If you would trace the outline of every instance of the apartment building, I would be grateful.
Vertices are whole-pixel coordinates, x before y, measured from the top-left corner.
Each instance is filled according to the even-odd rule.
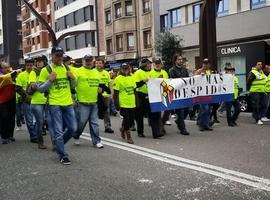
[[[1,9],[0,10],[0,61],[6,62],[10,64],[13,68],[17,68],[21,67],[24,63],[22,52],[22,38],[21,15],[20,13],[21,9],[21,1],[19,0],[1,0],[0,5]]]
[[[24,57],[35,57],[41,54],[48,56],[49,53],[48,48],[50,48],[52,44],[51,39],[47,30],[33,14],[27,6],[23,3],[22,6],[21,10],[22,18],[22,23],[23,45],[23,49]],[[51,25],[52,25],[52,5],[51,0],[29,0],[28,2],[32,5],[39,14]]]
[[[86,54],[90,54],[94,56],[98,56],[99,54],[98,44],[97,23],[97,17],[96,13],[97,9],[97,4],[96,0],[55,0],[54,5],[55,13],[55,28],[56,36],[59,37],[63,34],[69,32],[73,31],[88,30],[88,32],[73,36],[69,36],[60,42],[60,46],[63,47],[67,55],[71,56],[74,59],[80,59]]]
[[[236,68],[236,73],[240,80],[240,87],[244,92],[246,89],[246,77],[251,68],[259,61],[270,63],[270,23],[269,19],[270,7],[270,0],[222,0],[217,11],[217,39],[218,45],[217,49],[218,59],[218,69],[222,70],[226,62],[232,63]],[[166,29],[175,34],[181,36],[184,40],[183,44],[184,50],[184,54],[187,58],[191,67],[195,68],[199,66],[199,20],[202,1],[194,0],[187,0],[183,1],[173,0],[160,0],[160,27],[161,31]]]
[[[129,61],[136,60],[143,57],[151,57],[155,56],[154,44],[154,40],[156,35],[159,31],[159,12],[153,12],[159,9],[159,1],[153,0],[105,0],[104,8],[105,22],[105,31],[106,51],[106,55],[107,61],[112,62],[120,63]]]

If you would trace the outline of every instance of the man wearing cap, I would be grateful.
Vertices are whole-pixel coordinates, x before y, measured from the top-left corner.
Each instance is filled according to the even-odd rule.
[[[78,129],[74,137],[76,145],[79,145],[79,139],[88,121],[89,125],[90,134],[91,136],[93,145],[98,148],[103,148],[99,134],[98,111],[97,101],[98,99],[98,93],[101,93],[106,90],[110,94],[110,89],[103,84],[100,84],[100,81],[98,71],[94,68],[93,57],[90,55],[85,55],[83,61],[83,66],[76,71],[77,85],[76,90],[78,105],[77,111],[76,111],[78,123]]]
[[[29,84],[27,91],[28,95],[32,95],[31,102],[31,110],[34,116],[36,121],[35,128],[35,135],[37,135],[38,143],[38,148],[41,149],[46,149],[46,147],[44,144],[42,133],[45,119],[44,120],[45,113],[46,97],[42,93],[38,91],[38,81],[40,73],[43,67],[45,67],[47,63],[47,58],[41,56],[36,58],[36,66],[34,66],[29,76],[28,84]]]
[[[110,109],[111,97],[109,93],[105,91],[102,93],[104,105],[107,108],[105,109],[104,110],[103,117],[104,119],[105,133],[113,134],[114,132],[111,127],[110,113]],[[105,65],[105,63],[103,59],[101,58],[97,58],[95,61],[95,66],[99,76],[100,82],[100,84],[104,84],[105,86],[110,88],[111,86],[111,78],[109,72],[104,69]]]
[[[179,54],[175,54],[173,58],[174,67],[170,69],[169,73],[169,77],[174,79],[177,78],[184,78],[189,77],[189,73],[184,64],[184,62],[183,57]],[[189,133],[186,129],[185,122],[185,118],[187,117],[188,113],[188,108],[184,109],[176,109],[175,111],[177,115],[176,123],[180,132],[180,134],[185,135],[189,135]]]
[[[206,101],[205,104],[201,104],[197,123],[199,126],[199,130],[202,131],[213,131],[213,129],[209,127],[211,126],[209,125],[210,119],[210,112],[209,103],[208,105]],[[211,75],[211,67],[209,59],[206,58],[203,60],[202,67],[195,72],[195,75]]]
[[[168,73],[164,70],[162,68],[162,62],[160,58],[155,58],[153,59],[154,67],[150,73],[150,78],[160,78],[167,79],[169,78]],[[170,111],[165,111],[163,115],[163,117],[161,120],[161,112],[156,112],[151,115],[156,115],[157,122],[156,123],[160,125],[161,130],[157,130],[163,132],[165,134],[164,124],[169,120],[170,115]]]
[[[152,135],[155,139],[163,136],[164,134],[161,133],[160,127],[158,121],[159,121],[158,116],[153,113],[151,113],[148,95],[147,83],[150,76],[151,71],[152,63],[149,59],[145,58],[141,60],[141,68],[137,71],[135,72],[134,77],[137,87],[136,91],[137,101],[136,117],[137,127],[137,132],[139,137],[145,137],[144,132],[144,116],[148,114],[149,121],[152,131]]]
[[[49,110],[51,117],[51,124],[54,129],[54,137],[58,154],[60,158],[60,162],[65,165],[71,164],[69,157],[65,150],[65,145],[72,137],[75,133],[77,129],[77,122],[74,109],[71,89],[76,83],[75,77],[63,64],[63,56],[64,52],[62,48],[58,47],[52,47],[52,64],[47,67],[42,69],[39,78],[39,82],[42,83],[38,89],[43,92],[48,92],[48,102]]]
[[[25,62],[25,71],[19,74],[16,80],[16,91],[21,97],[23,103],[22,106],[24,112],[27,128],[30,135],[30,141],[33,143],[37,143],[37,135],[35,131],[35,127],[34,116],[31,110],[30,104],[31,102],[31,97],[27,92],[28,85],[29,83],[28,82],[30,74],[34,65],[34,60],[32,59],[26,59]]]
[[[256,66],[250,72],[248,76],[247,83],[247,89],[250,93],[252,103],[253,113],[253,117],[258,125],[263,125],[263,121],[262,120],[263,116],[262,115],[265,108],[264,104],[265,94],[265,86],[267,81],[267,77],[264,73],[262,69],[263,65],[262,62],[257,62]]]
[[[239,80],[237,76],[235,74],[235,69],[233,66],[229,65],[228,64],[225,68],[226,73],[233,75],[234,81],[234,101],[228,102],[226,102],[226,108],[227,120],[228,126],[232,127],[237,126],[237,124],[236,122],[240,113],[240,106],[238,101],[239,91]],[[233,108],[233,116],[232,113],[232,106]]]

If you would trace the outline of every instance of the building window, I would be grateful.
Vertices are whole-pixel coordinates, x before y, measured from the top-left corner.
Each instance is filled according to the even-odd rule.
[[[116,51],[118,52],[123,51],[123,35],[117,35],[116,38]]]
[[[152,47],[152,37],[151,30],[146,30],[148,31],[144,31],[143,34],[144,49],[147,49]]]
[[[220,16],[224,16],[229,14],[229,0],[221,0],[219,4],[217,15]]]
[[[96,45],[96,39],[95,35],[96,35],[94,31],[90,31],[92,32],[85,33],[85,42],[86,42],[85,46],[88,47],[95,47]]]
[[[164,14],[166,15],[162,15],[160,19],[161,31],[163,31],[168,28],[168,14]]]
[[[179,7],[178,9],[172,10],[171,13],[171,21],[172,27],[176,27],[181,25],[181,11]]]
[[[40,44],[40,36],[37,36],[37,44]]]
[[[111,22],[111,11],[109,10],[105,12],[105,19],[106,17],[105,21],[106,19],[106,24],[110,24]]]
[[[116,5],[115,3],[115,17],[116,19],[121,17],[122,16],[122,12],[121,3],[117,3]]]
[[[132,16],[133,14],[133,10],[132,1],[126,1],[125,4],[125,8],[126,16]]]
[[[260,8],[266,6],[266,0],[251,0],[251,8],[253,9]]]
[[[84,8],[84,16],[87,21],[90,20],[90,21],[94,21],[94,7],[93,6],[89,6],[89,7]]]
[[[193,21],[194,23],[199,21],[201,9],[201,5],[203,4],[195,4],[197,5],[193,5]]]
[[[135,44],[134,38],[134,34],[132,33],[128,33],[127,36],[127,49],[130,50],[134,50]]]
[[[71,38],[67,38],[65,41],[65,43],[66,51],[70,51],[71,49],[71,43],[70,45],[71,41]]]
[[[146,13],[151,11],[151,0],[143,0],[143,13]]]
[[[108,55],[112,54],[113,50],[112,47],[113,49],[112,43],[112,39],[108,39],[107,41],[106,39],[106,43],[107,53]]]

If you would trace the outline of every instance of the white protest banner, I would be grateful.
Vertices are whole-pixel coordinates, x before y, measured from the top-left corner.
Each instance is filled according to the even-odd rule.
[[[200,75],[187,78],[171,79],[149,79],[148,86],[149,100],[152,112],[157,112],[167,110],[190,107],[197,104],[204,104],[224,102],[229,101],[233,101],[234,97],[234,79],[232,75],[228,74],[214,74],[210,75]]]

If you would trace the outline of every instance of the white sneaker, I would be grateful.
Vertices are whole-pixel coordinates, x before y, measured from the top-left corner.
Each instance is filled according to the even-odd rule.
[[[94,146],[96,146],[96,148],[100,149],[104,147],[102,143],[98,143]]]
[[[176,119],[176,115],[171,115],[172,120],[173,119]]]
[[[21,127],[17,127],[16,130],[17,131],[21,131],[22,130]]]
[[[74,145],[79,146],[80,144],[80,143],[79,139],[74,139],[75,141],[74,140]]]
[[[263,122],[260,120],[258,120],[257,125],[263,125]]]
[[[270,120],[270,119],[266,118],[268,117],[264,117],[260,119],[262,120],[260,121],[265,122],[269,122]]]
[[[123,117],[124,116],[120,115],[120,118],[123,119]]]
[[[171,125],[173,124],[169,121],[166,121],[165,124],[166,125],[170,126]]]

